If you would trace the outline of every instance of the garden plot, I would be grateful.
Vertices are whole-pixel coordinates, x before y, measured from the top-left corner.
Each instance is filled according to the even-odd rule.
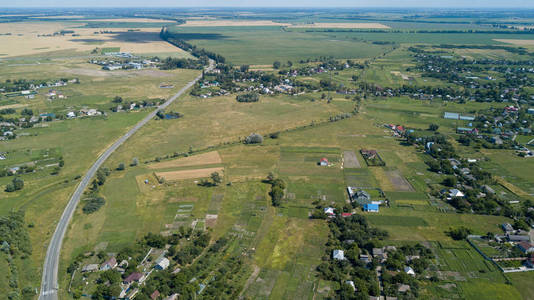
[[[354,151],[344,151],[343,154],[343,164],[344,168],[360,168],[361,166]]]
[[[402,176],[398,170],[393,170],[391,171],[386,171],[386,175],[389,180],[392,184],[395,190],[396,191],[400,191],[413,192],[414,190],[410,183]]]
[[[222,163],[222,159],[217,151],[209,152],[187,157],[173,160],[169,161],[161,162],[149,165],[148,168],[153,169],[159,169],[172,168],[192,166],[205,165],[214,164],[218,164]]]

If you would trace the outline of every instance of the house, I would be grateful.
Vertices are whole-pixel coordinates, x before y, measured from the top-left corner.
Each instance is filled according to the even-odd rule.
[[[111,257],[111,258],[104,262],[100,267],[100,271],[104,271],[109,270],[115,268],[118,264],[115,257]]]
[[[342,213],[341,216],[344,217],[349,217],[353,215],[352,213]]]
[[[344,253],[344,251],[342,250],[333,250],[333,259],[338,260],[345,260]]]
[[[405,284],[400,284],[398,288],[398,292],[403,293],[404,293],[410,290],[410,286]]]
[[[72,118],[76,117],[76,114],[74,112],[70,111],[71,112],[68,112],[66,116],[68,117],[66,118]]]
[[[450,189],[449,192],[449,196],[452,197],[464,197],[465,195],[464,193],[457,189]]]
[[[132,273],[123,280],[123,283],[128,284],[133,283],[131,282],[136,282],[140,281],[143,277],[143,274],[138,272],[133,272],[135,273]]]
[[[509,242],[530,242],[530,238],[529,235],[518,235],[506,233],[506,237]]]
[[[345,284],[347,284],[351,286],[354,291],[356,291],[356,288],[354,282],[352,280],[349,280],[345,281]]]
[[[509,232],[513,232],[514,230],[513,226],[512,225],[508,223],[505,223],[501,225],[502,229],[506,232],[508,233]]]
[[[497,145],[501,145],[503,144],[503,140],[498,136],[494,136],[490,138],[490,140],[493,144]]]
[[[82,272],[91,272],[98,271],[99,267],[98,264],[91,264],[87,265],[82,268]]]
[[[525,254],[534,252],[534,245],[533,245],[528,242],[519,242],[518,244],[517,242],[517,247]]]
[[[363,206],[363,210],[366,212],[379,212],[379,206],[378,204],[374,204],[370,203],[372,204],[366,204]]]
[[[383,248],[373,248],[372,251],[373,257],[377,258],[381,261],[382,261],[386,260],[388,256],[387,253],[388,252],[385,252]]]
[[[156,290],[150,295],[152,296],[150,296],[152,300],[156,300],[160,295],[160,292],[157,290]]]
[[[160,270],[164,270],[169,267],[170,262],[167,258],[163,257],[161,257],[156,260],[156,264],[154,268]]]
[[[527,111],[528,114],[534,114],[534,108],[529,108]]]
[[[370,263],[372,259],[371,259],[369,255],[365,254],[360,254],[359,257],[360,261],[364,262],[365,264]]]
[[[479,132],[478,129],[474,128],[474,129],[472,128],[458,127],[456,131],[457,131],[457,133],[471,134],[478,135]]]
[[[411,261],[416,259],[420,259],[420,256],[418,255],[410,255],[405,257],[406,262],[411,262]]]
[[[175,293],[165,298],[165,300],[176,300],[178,299],[178,295],[180,294]]]
[[[329,164],[329,162],[327,158],[321,158],[319,164],[321,166],[328,166]]]
[[[415,276],[415,272],[411,267],[407,266],[404,268],[404,272],[409,275],[414,276]]]
[[[324,209],[324,213],[329,216],[333,216],[335,215],[334,208],[330,207],[325,207]]]

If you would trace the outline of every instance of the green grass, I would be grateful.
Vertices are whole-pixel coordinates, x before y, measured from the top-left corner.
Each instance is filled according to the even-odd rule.
[[[259,65],[272,64],[275,60],[285,63],[289,60],[296,62],[302,59],[313,58],[321,56],[332,56],[336,58],[370,58],[385,51],[390,47],[375,45],[356,40],[342,38],[338,35],[318,33],[306,33],[298,31],[284,31],[279,27],[175,27],[170,29],[181,38],[202,48],[209,49],[224,56],[231,62],[237,64],[255,64]]]

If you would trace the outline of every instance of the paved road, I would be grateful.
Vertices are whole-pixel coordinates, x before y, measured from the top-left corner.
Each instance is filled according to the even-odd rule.
[[[58,288],[57,277],[60,253],[63,239],[70,221],[82,194],[98,170],[108,157],[126,141],[132,135],[156,116],[157,112],[164,109],[191,87],[201,78],[201,74],[180,90],[172,97],[153,111],[138,123],[124,135],[112,144],[96,161],[91,167],[80,182],[68,203],[58,223],[55,231],[49,244],[44,263],[43,270],[40,295],[38,300],[58,300],[57,292]],[[214,62],[210,61],[209,69],[213,68]]]

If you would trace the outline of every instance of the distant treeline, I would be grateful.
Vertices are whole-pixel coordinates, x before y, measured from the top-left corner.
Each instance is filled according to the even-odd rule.
[[[534,29],[514,30],[471,30],[473,29],[465,30],[399,30],[377,29],[308,29],[304,32],[354,32],[363,33],[386,33],[409,34],[421,34],[425,33],[444,34],[534,34]]]
[[[197,46],[193,45],[178,37],[169,32],[166,27],[163,27],[160,33],[160,37],[164,40],[184,50],[190,52],[194,56],[200,59],[206,57],[213,60],[217,63],[225,63],[226,59],[222,56],[216,53],[206,50],[203,48],[198,48]]]

